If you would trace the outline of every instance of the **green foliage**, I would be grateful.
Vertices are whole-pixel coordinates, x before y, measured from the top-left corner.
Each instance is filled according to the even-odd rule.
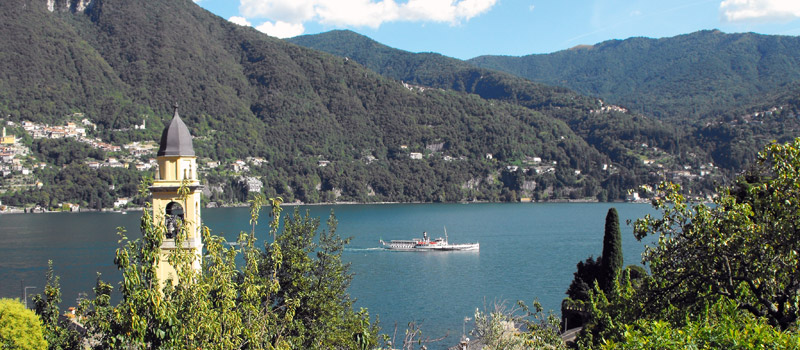
[[[720,297],[735,301],[740,307],[758,317],[765,317],[772,324],[786,330],[795,323],[800,312],[800,281],[796,277],[796,268],[800,262],[796,234],[800,226],[799,178],[800,166],[800,138],[790,143],[769,145],[758,157],[758,167],[738,179],[733,188],[723,189],[714,202],[714,206],[688,204],[676,185],[662,185],[663,197],[653,203],[664,214],[659,218],[648,216],[635,222],[634,231],[638,238],[656,234],[659,238],[657,246],[646,248],[643,258],[649,265],[657,283],[653,286],[652,305],[670,305],[688,310]]]
[[[142,238],[131,241],[126,238],[124,229],[119,232],[123,245],[117,250],[115,262],[124,276],[119,289],[123,297],[117,305],[110,305],[112,286],[98,279],[94,298],[80,303],[79,314],[87,331],[86,337],[94,349],[123,348],[141,349],[208,348],[212,349],[373,348],[377,345],[377,325],[371,323],[366,310],[352,311],[352,301],[346,293],[351,278],[340,258],[345,242],[335,234],[335,219],[331,217],[328,230],[315,239],[319,221],[297,215],[286,219],[281,230],[281,199],[267,199],[259,194],[250,200],[252,231],[240,233],[236,246],[232,246],[222,237],[212,235],[207,227],[202,228],[206,254],[203,259],[201,274],[193,270],[191,253],[177,249],[168,255],[167,260],[177,271],[175,283],[157,280],[156,271],[165,230],[163,225],[153,226],[151,212],[145,209],[141,222]],[[269,204],[271,217],[265,249],[257,248],[256,229],[260,208]],[[182,229],[176,236],[176,246],[182,246],[188,234]],[[58,292],[57,284],[47,291]],[[147,185],[143,184],[140,190],[146,192]],[[49,305],[58,304],[55,299]]]
[[[797,348],[800,344],[796,330],[798,311],[797,251],[798,189],[800,162],[800,138],[788,143],[768,145],[760,155],[755,166],[746,172],[731,186],[721,188],[712,205],[689,203],[680,193],[678,185],[663,183],[652,204],[662,212],[659,217],[647,216],[634,222],[634,232],[639,240],[649,235],[658,235],[657,245],[646,248],[642,260],[649,265],[652,275],[648,276],[643,269],[626,268],[614,288],[604,291],[597,283],[589,295],[589,300],[580,304],[588,310],[589,320],[576,340],[579,348],[640,349],[717,348],[749,349],[754,348]]]
[[[9,205],[20,206],[35,204],[47,208],[56,208],[61,203],[75,203],[93,209],[110,208],[118,197],[134,198],[134,202],[141,205],[146,197],[141,196],[136,197],[136,185],[143,178],[143,174],[133,169],[115,168],[107,168],[93,169],[84,164],[77,162],[73,162],[61,168],[49,167],[37,171],[36,173],[45,185],[41,188],[35,188],[17,192],[6,193],[0,196],[0,200]]]
[[[4,298],[0,300],[0,346],[4,349],[37,350],[42,350],[47,348],[47,342],[44,340],[41,321],[34,312],[26,309],[20,301],[12,299]]]
[[[574,277],[566,293],[569,299],[576,301],[589,301],[591,297],[591,292],[596,282],[605,293],[612,293],[611,288],[616,285],[616,281],[620,275],[623,265],[623,259],[618,214],[615,208],[610,208],[606,216],[602,255],[595,260],[592,256],[583,261],[578,263],[574,273]]]
[[[102,162],[105,158],[105,153],[88,145],[88,144],[69,139],[38,139],[33,142],[31,150],[38,155],[49,164],[53,164],[59,167],[76,162],[84,162],[89,160],[89,158]]]
[[[43,335],[49,349],[54,350],[59,349],[77,349],[81,341],[79,333],[74,328],[69,326],[69,321],[62,319],[60,314],[58,305],[61,301],[61,294],[58,277],[54,275],[52,261],[48,262],[47,282],[43,294],[38,294],[33,296],[34,306],[34,310],[41,320],[43,325]]]
[[[566,293],[571,300],[578,301],[578,300],[587,301],[590,299],[590,291],[592,291],[594,285],[600,277],[602,273],[602,257],[600,257],[596,260],[591,256],[584,261],[579,262],[576,266],[576,272],[573,273],[574,277]]]
[[[295,213],[284,221],[283,232],[275,238],[276,247],[271,247],[264,253],[263,262],[270,262],[269,256],[279,250],[282,262],[274,274],[280,286],[273,299],[277,305],[293,303],[297,306],[292,310],[294,323],[286,325],[285,331],[294,347],[303,348],[325,348],[334,344],[346,348],[355,348],[364,345],[375,346],[374,338],[378,331],[376,327],[363,322],[369,319],[367,312],[363,309],[358,312],[353,311],[353,301],[346,292],[353,275],[348,272],[348,264],[342,263],[341,254],[349,239],[341,239],[335,232],[337,222],[332,212],[327,224],[328,230],[317,233],[319,229],[319,219],[311,219],[307,213],[303,216],[299,214],[299,209],[295,208]],[[289,310],[279,309],[275,311],[282,317],[287,317]],[[265,274],[271,273],[266,265],[260,269]]]
[[[593,290],[589,292],[589,300],[583,304],[591,316],[579,334],[576,343],[579,348],[592,349],[607,341],[622,339],[625,325],[645,316],[642,312],[643,308],[643,299],[639,296],[640,289],[634,288],[634,282],[631,278],[628,270],[625,270],[620,279],[611,280],[612,285],[607,293],[602,290],[598,283],[594,284]]]
[[[612,287],[614,286],[614,282],[618,277],[624,265],[623,261],[622,240],[619,224],[619,218],[616,208],[610,208],[606,216],[601,265],[601,273],[598,281],[601,287],[606,293],[610,292]]]
[[[794,349],[800,347],[800,333],[783,331],[771,326],[766,322],[738,309],[733,301],[715,303],[709,310],[696,320],[692,320],[679,327],[664,321],[640,320],[625,326],[621,341],[608,341],[599,348],[610,350],[615,349],[722,349]]]

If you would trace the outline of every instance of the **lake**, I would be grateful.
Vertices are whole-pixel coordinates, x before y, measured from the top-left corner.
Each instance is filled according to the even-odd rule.
[[[338,234],[353,238],[343,255],[355,275],[350,290],[351,296],[357,299],[356,306],[368,308],[372,317],[379,316],[384,333],[392,335],[396,323],[399,342],[409,320],[421,323],[424,334],[435,338],[449,333],[447,340],[428,348],[438,348],[455,344],[461,336],[464,318],[473,316],[476,308],[489,308],[494,302],[505,302],[511,307],[518,299],[530,303],[536,298],[548,309],[558,313],[577,263],[591,255],[596,257],[601,254],[605,216],[609,207],[616,207],[620,216],[625,264],[639,264],[644,244],[635,240],[626,220],[639,218],[654,211],[649,205],[622,203],[487,203],[483,204],[406,204],[301,206],[300,210],[320,219],[324,223],[333,209],[338,220]],[[119,281],[119,274],[112,262],[118,244],[117,227],[127,227],[129,238],[139,237],[140,212],[129,212],[126,216],[118,213],[42,214],[0,214],[0,297],[21,298],[26,285],[29,295],[43,292],[48,259],[54,262],[55,272],[61,279],[63,298],[62,308],[72,305],[81,292],[90,293],[99,271],[106,281]],[[396,252],[379,249],[379,240],[421,238],[423,230],[434,238],[442,236],[445,226],[451,243],[480,242],[480,252]],[[204,222],[216,235],[222,235],[232,242],[240,231],[249,231],[249,208],[219,208],[202,210]],[[256,236],[263,241],[267,236],[267,213],[263,210]],[[283,214],[290,214],[294,207],[286,206]]]

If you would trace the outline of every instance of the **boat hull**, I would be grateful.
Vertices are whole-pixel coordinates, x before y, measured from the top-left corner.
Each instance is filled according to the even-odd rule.
[[[395,240],[386,242],[380,241],[385,249],[395,251],[415,251],[419,252],[432,251],[478,251],[480,247],[479,243],[451,244],[446,242],[438,241],[431,242],[422,240]]]

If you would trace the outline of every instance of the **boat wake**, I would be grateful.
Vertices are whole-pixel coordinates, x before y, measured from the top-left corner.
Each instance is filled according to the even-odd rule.
[[[381,247],[373,247],[369,248],[344,248],[344,251],[347,252],[359,252],[378,251],[382,251],[387,250]]]

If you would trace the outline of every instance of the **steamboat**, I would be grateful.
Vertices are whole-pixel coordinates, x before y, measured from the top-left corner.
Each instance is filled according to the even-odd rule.
[[[403,251],[479,251],[479,243],[473,243],[453,244],[449,243],[446,228],[444,229],[445,236],[444,238],[440,237],[432,240],[428,237],[427,232],[423,232],[423,238],[415,238],[407,240],[391,240],[387,242],[380,240],[380,242],[386,250]]]

